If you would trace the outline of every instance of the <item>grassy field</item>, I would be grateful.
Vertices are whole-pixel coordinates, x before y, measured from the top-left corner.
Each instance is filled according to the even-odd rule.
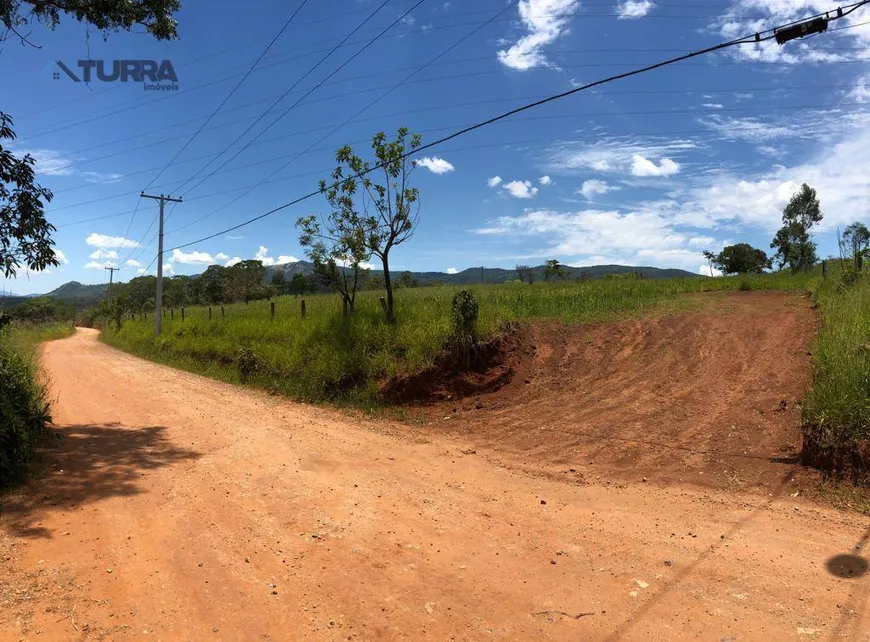
[[[0,331],[0,486],[4,486],[22,476],[43,433],[49,410],[44,387],[37,374],[36,347],[40,342],[69,336],[73,330],[70,323],[65,324],[17,325]]]
[[[339,297],[330,295],[306,296],[307,318],[300,318],[300,300],[285,296],[276,299],[276,319],[271,321],[269,301],[227,305],[222,320],[220,306],[213,306],[210,320],[207,308],[186,308],[184,322],[178,309],[165,323],[162,337],[153,336],[153,317],[125,321],[120,331],[107,327],[102,340],[116,347],[153,360],[235,383],[247,383],[304,401],[348,403],[368,408],[379,404],[378,383],[391,376],[414,373],[431,364],[444,347],[451,330],[450,316],[452,297],[459,288],[449,286],[404,289],[397,292],[397,324],[385,324],[376,292],[361,293],[354,316],[342,318]],[[679,294],[698,291],[748,289],[805,290],[818,280],[818,276],[777,274],[737,278],[707,279],[695,278],[660,280],[605,279],[560,283],[484,285],[469,287],[480,302],[479,332],[483,338],[494,337],[507,322],[552,319],[570,322],[587,322],[646,312],[677,300]]]

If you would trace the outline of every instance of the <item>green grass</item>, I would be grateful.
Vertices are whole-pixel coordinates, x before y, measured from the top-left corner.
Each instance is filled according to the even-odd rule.
[[[866,458],[870,441],[870,278],[866,274],[859,282],[847,287],[842,285],[839,278],[828,279],[816,292],[816,300],[822,313],[823,322],[813,349],[814,372],[812,389],[806,400],[804,412],[806,434],[822,449],[844,449],[864,452]]]
[[[339,297],[332,295],[307,296],[307,318],[301,319],[298,299],[283,297],[276,299],[276,320],[270,320],[269,301],[225,306],[226,318],[221,320],[220,306],[213,306],[210,320],[207,307],[186,308],[184,322],[178,309],[173,320],[166,319],[162,337],[153,336],[153,314],[146,320],[126,320],[119,332],[107,327],[102,336],[106,343],[146,358],[235,383],[246,383],[304,401],[348,403],[370,409],[379,404],[378,383],[390,376],[417,372],[433,363],[450,334],[450,306],[457,286],[400,289],[397,293],[395,326],[385,323],[378,302],[379,291],[360,293],[355,314],[350,319],[342,317]],[[660,280],[604,279],[562,283],[483,285],[469,287],[480,302],[479,332],[484,339],[496,335],[506,322],[548,319],[577,323],[641,314],[675,303],[682,293],[717,290],[736,290],[746,283],[751,289],[806,290],[817,276],[776,274],[739,278],[707,279],[693,278]]]
[[[44,386],[39,380],[35,358],[36,347],[40,342],[71,335],[72,326],[68,324],[18,325],[0,331],[0,487],[15,481],[23,475],[45,430],[45,424],[49,419],[49,410]]]

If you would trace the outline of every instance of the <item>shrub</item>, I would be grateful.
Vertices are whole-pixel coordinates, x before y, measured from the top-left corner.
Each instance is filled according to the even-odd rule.
[[[44,433],[46,424],[50,419],[44,389],[37,381],[33,362],[7,345],[2,345],[3,337],[0,337],[0,487],[20,477],[27,463],[31,459],[38,441]]]
[[[452,299],[451,312],[452,330],[448,342],[448,347],[461,367],[466,370],[470,368],[472,353],[477,341],[477,324],[479,313],[479,303],[472,293],[465,289],[456,293]]]

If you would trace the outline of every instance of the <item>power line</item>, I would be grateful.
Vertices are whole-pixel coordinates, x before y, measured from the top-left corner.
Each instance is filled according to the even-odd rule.
[[[770,105],[747,107],[700,108],[623,111],[610,110],[582,112],[560,115],[535,116],[515,119],[501,123],[505,124],[566,118],[649,116],[654,115],[681,115],[688,114],[711,115],[734,113],[768,113],[772,111],[812,110],[820,110],[838,107],[861,107],[864,103],[833,103],[827,104]],[[259,160],[227,170],[227,172],[245,169],[289,158],[295,158],[301,153],[330,150],[333,146],[325,146],[317,148],[309,148],[303,151]],[[138,192],[131,190],[52,209],[49,214],[128,196]],[[238,187],[189,198],[188,202],[244,190],[270,181],[263,181],[250,185]],[[482,104],[529,99],[531,97],[516,97],[516,98],[464,103],[421,110],[426,111],[473,104]],[[417,132],[424,134],[452,130],[466,125],[454,125],[423,129]],[[130,213],[129,211],[62,224],[57,227],[94,221]],[[664,132],[668,134],[691,133],[707,133],[709,129]],[[180,180],[161,184],[160,189],[171,188],[184,181]],[[823,89],[835,87],[851,87],[851,85],[835,85],[806,87],[814,89]],[[331,125],[293,134],[298,135],[329,128],[335,126]],[[349,142],[349,144],[357,144],[367,142],[368,138]],[[405,115],[405,112],[396,112],[383,118]],[[297,177],[323,172],[306,172],[292,176]],[[713,92],[717,90],[700,89],[696,92],[708,91]],[[177,228],[169,233],[174,233],[183,228]],[[759,89],[747,88],[748,92]],[[791,87],[788,89],[801,89],[801,87]]]
[[[262,135],[281,120],[304,100],[336,74],[343,69],[387,33],[390,29],[403,20],[414,10],[427,0],[419,0],[414,5],[390,24],[318,83],[310,89],[300,98],[286,109],[276,118],[238,150],[215,170],[206,175],[192,187],[186,190],[183,194],[187,194],[196,188],[237,157]],[[328,53],[307,73],[263,113],[263,118],[275,106],[306,77],[323,62],[330,57],[337,48],[346,41],[390,1],[385,0],[370,16],[351,32],[334,48]],[[258,119],[251,125],[227,147],[226,151],[262,119]],[[212,162],[208,162],[201,171],[208,167]]]
[[[816,18],[829,16],[830,12],[824,12],[800,21],[796,21],[747,36],[722,43],[627,72],[615,75],[562,92],[508,111],[464,128],[404,154],[401,158],[406,158],[413,154],[417,154],[464,135],[515,115],[601,85],[652,71],[663,67],[730,47],[764,41],[776,38],[777,31]],[[220,231],[175,247],[171,250],[184,248],[241,228],[322,193],[318,189],[245,221]],[[862,6],[866,5],[870,0],[861,1],[838,10],[838,15],[830,19],[837,19],[853,12]],[[382,164],[377,164],[361,174],[366,175],[381,168]]]

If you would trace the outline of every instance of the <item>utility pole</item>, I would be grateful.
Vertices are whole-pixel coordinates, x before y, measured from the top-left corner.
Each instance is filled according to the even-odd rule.
[[[113,276],[114,272],[119,270],[122,268],[112,266],[108,266],[104,268],[110,272],[110,279],[108,289],[108,294],[111,299],[111,289],[113,282]]]
[[[162,194],[158,196],[154,195],[147,195],[142,191],[141,197],[159,201],[159,218],[158,241],[157,266],[157,277],[155,307],[155,335],[160,335],[162,327],[162,299],[163,257],[164,223],[164,209],[166,201],[178,203],[182,202],[182,198],[174,198]]]

